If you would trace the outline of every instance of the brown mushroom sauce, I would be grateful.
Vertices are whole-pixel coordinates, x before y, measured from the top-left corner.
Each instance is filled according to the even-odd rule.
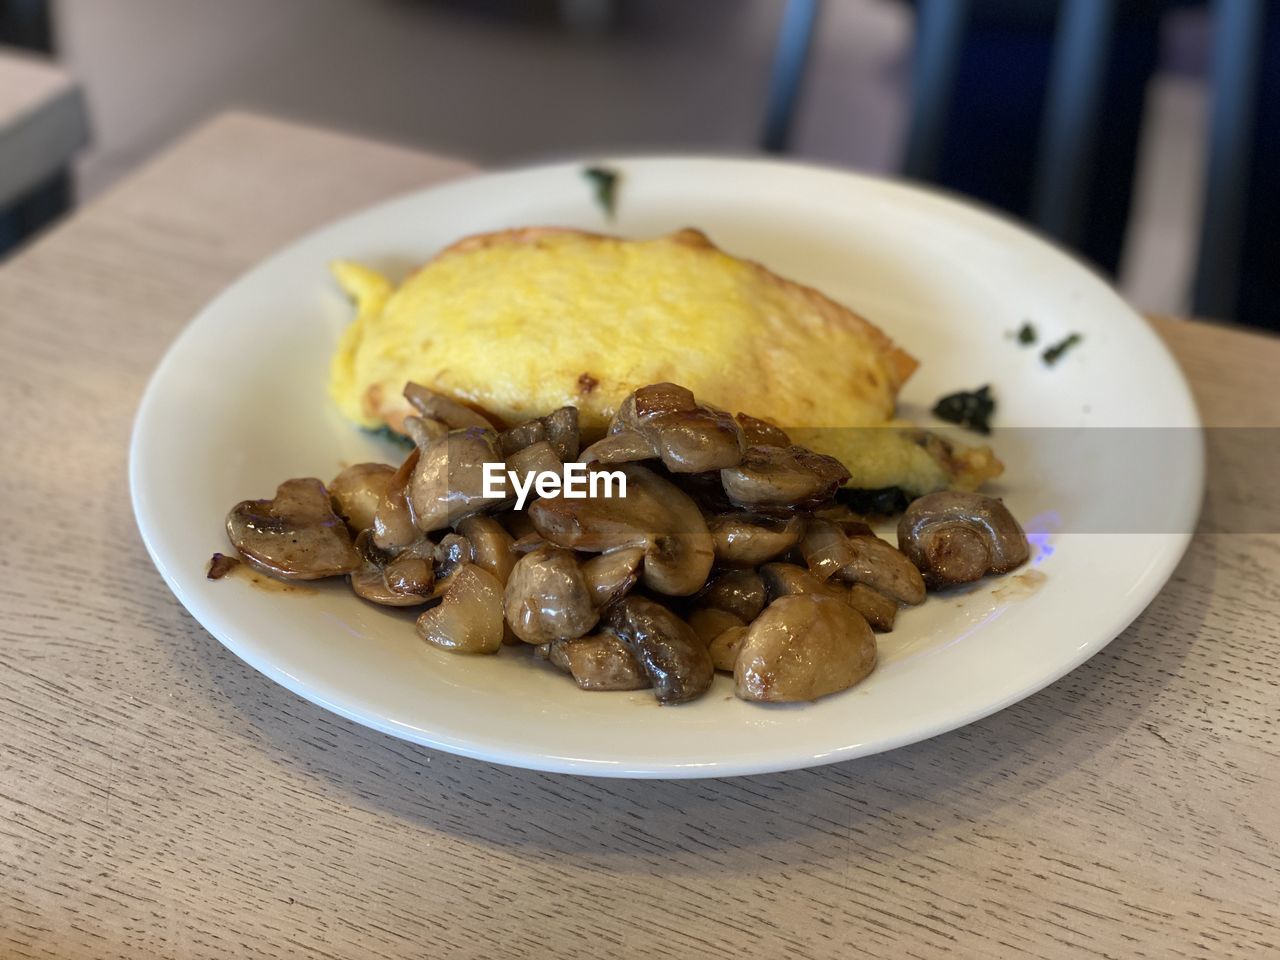
[[[286,581],[344,576],[358,597],[375,604],[421,608],[416,631],[427,644],[458,654],[493,654],[514,645],[591,691],[650,689],[659,703],[682,703],[704,695],[716,671],[733,675],[736,695],[750,701],[809,701],[852,687],[875,669],[877,632],[892,631],[899,608],[920,603],[930,591],[1013,570],[1029,557],[1026,535],[999,499],[947,491],[915,499],[901,519],[897,546],[877,537],[859,516],[834,497],[849,475],[838,461],[794,444],[782,428],[744,413],[731,414],[700,402],[685,388],[662,382],[641,388],[624,400],[605,438],[584,445],[573,406],[513,426],[412,383],[404,393],[418,414],[407,429],[416,446],[400,465],[362,463],[345,469],[326,485],[315,478],[286,480],[271,500],[244,501],[229,511],[226,534],[242,560],[255,570]],[[530,495],[523,509],[483,488],[484,464],[496,464],[520,486],[532,471],[562,473],[571,462],[589,478],[601,472],[625,476],[627,495]],[[209,578],[221,576],[236,561],[216,553]]]

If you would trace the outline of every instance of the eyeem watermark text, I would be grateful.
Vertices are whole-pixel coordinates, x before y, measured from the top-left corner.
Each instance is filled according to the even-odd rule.
[[[484,462],[483,467],[483,484],[482,495],[486,498],[503,498],[508,496],[508,480],[516,495],[515,510],[523,510],[531,489],[539,497],[550,497],[558,495],[571,499],[626,497],[626,475],[621,471],[607,471],[599,470],[588,472],[586,464],[574,462],[564,464],[562,473],[555,471],[532,471],[522,477],[518,471],[506,470],[506,464],[499,462]]]

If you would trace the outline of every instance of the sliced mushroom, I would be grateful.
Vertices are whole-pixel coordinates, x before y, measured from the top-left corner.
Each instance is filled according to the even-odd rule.
[[[817,594],[832,597],[843,597],[840,589],[834,584],[820,579],[805,568],[795,564],[785,563],[770,563],[761,567],[759,572],[765,587],[767,600],[771,603],[782,596],[809,594]]]
[[[865,618],[872,628],[879,632],[889,632],[893,629],[899,604],[893,599],[882,594],[865,584],[855,583],[850,587],[846,596],[846,601]]]
[[[276,578],[290,580],[309,580],[344,575],[361,565],[346,525],[333,511],[329,494],[319,479],[289,479],[280,485],[273,500],[242,501],[231,509],[226,522],[228,537],[245,561],[256,570]]]
[[[419,449],[426,448],[434,441],[448,434],[450,428],[442,421],[416,416],[406,416],[403,421],[403,430]]]
[[[815,594],[784,596],[773,602],[752,624],[741,644],[735,663],[735,692],[741,699],[771,702],[811,701],[851,687],[870,674],[876,663],[876,643],[870,626],[854,609],[836,599]]]
[[[653,686],[659,703],[677,703],[695,699],[707,690],[715,674],[708,650],[690,626],[665,607],[649,599],[631,595],[612,605],[607,614],[608,624],[637,659]]]
[[[564,463],[553,445],[548,440],[539,440],[509,455],[506,462],[507,469],[515,473],[520,479],[522,485],[528,483],[530,475],[549,474],[562,475]],[[510,489],[509,493],[514,497],[515,491]]]
[[[747,446],[762,446],[787,447],[792,445],[791,438],[783,429],[763,420],[739,412],[735,417],[743,433]]]
[[[974,493],[944,491],[924,496],[914,501],[900,519],[898,526],[899,548],[921,572],[930,587],[942,587],[975,581],[988,573],[1005,573],[1024,563],[1029,558],[1029,545],[1023,529],[1000,500]]]
[[[504,608],[507,620],[516,636],[527,643],[538,644],[555,640],[582,637],[600,621],[593,597],[572,551],[547,546],[521,557],[513,568],[504,593]]]
[[[743,625],[730,627],[717,635],[710,643],[708,651],[716,670],[730,673],[734,672],[738,655],[745,639],[749,632],[749,626]]]
[[[409,500],[417,527],[425,533],[448,527],[464,517],[500,501],[500,497],[484,498],[484,467],[486,463],[503,464],[496,433],[489,429],[476,427],[450,431],[446,436],[434,440],[424,449],[409,486]]]
[[[548,658],[551,663],[572,675],[579,688],[590,691],[638,690],[651,686],[649,679],[631,651],[613,633],[601,632],[589,636],[557,641],[549,645]]]
[[[658,457],[672,473],[693,473],[718,469],[738,463],[745,448],[741,428],[731,415],[708,405],[697,403],[692,392],[675,384],[659,383],[640,388],[623,400],[611,423],[608,437],[583,452],[583,459],[607,464]]]
[[[488,571],[505,587],[517,558],[514,548],[514,540],[498,521],[491,517],[480,515],[472,515],[460,521],[457,528],[459,534],[466,538],[471,547],[472,561]]]
[[[814,519],[808,523],[799,545],[801,553],[810,572],[821,580],[828,580],[843,568],[855,562],[856,556],[845,533],[834,524],[826,520]]]
[[[389,565],[395,558],[375,546],[371,530],[363,530],[356,538],[355,547],[361,558],[361,566],[350,574],[350,580],[353,591],[362,598],[374,603],[391,606],[414,606],[426,603],[430,596],[434,579],[432,567],[426,563],[414,582],[410,583],[401,577],[394,577],[389,580],[386,574]]]
[[[470,407],[418,384],[409,382],[403,392],[405,399],[426,419],[442,423],[451,430],[478,427],[492,429],[495,425],[493,420]]]
[[[390,478],[382,499],[375,511],[372,527],[374,544],[381,550],[395,552],[409,546],[422,535],[415,523],[408,496],[409,485],[420,460],[420,450],[415,448]]]
[[[756,570],[731,570],[723,573],[711,580],[699,595],[698,602],[703,606],[731,612],[745,622],[750,622],[759,614],[766,604],[766,589],[761,575]]]
[[[780,557],[798,543],[804,528],[804,521],[796,517],[784,519],[767,517],[755,514],[738,512],[718,515],[709,519],[708,526],[713,538],[716,562],[722,565],[740,567],[755,567]]]
[[[337,513],[343,516],[353,534],[372,527],[375,513],[381,503],[396,472],[396,468],[383,463],[360,463],[348,467],[339,473],[328,486],[329,493],[335,504]]]
[[[653,590],[672,595],[691,595],[703,585],[714,561],[713,543],[700,510],[683,492],[653,472],[633,463],[614,467],[626,477],[626,497],[593,496],[567,499],[563,494],[538,500],[527,510],[539,534],[562,547],[593,552],[632,547],[644,547],[643,582]]]
[[[816,504],[830,498],[849,477],[847,469],[835,458],[814,452],[802,446],[793,445],[788,447],[756,446],[748,448],[740,464],[721,470],[721,479],[726,493],[731,501],[742,507],[792,507]]]
[[[454,575],[441,603],[423,612],[417,620],[417,630],[420,637],[433,645],[452,652],[475,654],[494,654],[502,645],[504,629],[501,587],[490,573],[473,564],[466,564]]]
[[[601,554],[582,563],[581,569],[596,606],[603,607],[619,599],[631,590],[637,581],[639,568],[644,556],[643,548],[636,547],[619,549]]]
[[[837,577],[848,582],[864,584],[901,603],[916,605],[925,600],[925,583],[919,571],[908,557],[888,543],[873,535],[868,534],[846,538],[853,559],[838,571]]]
[[[639,461],[658,457],[653,444],[647,437],[633,431],[624,431],[619,433],[612,433],[590,445],[581,454],[583,462],[590,464],[613,464]]]
[[[560,460],[566,462],[578,459],[580,440],[578,409],[567,405],[546,416],[528,420],[501,433],[499,438],[503,453],[507,457],[540,441],[549,441]]]

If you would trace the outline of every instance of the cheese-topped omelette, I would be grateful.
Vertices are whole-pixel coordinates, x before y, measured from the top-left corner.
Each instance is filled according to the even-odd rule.
[[[334,266],[338,281],[356,302],[357,317],[343,335],[331,365],[330,394],[346,416],[363,427],[400,429],[411,409],[401,393],[409,380],[515,423],[570,404],[578,408],[584,435],[602,434],[621,400],[640,386],[667,380],[685,385],[703,402],[763,419],[785,428],[797,442],[840,458],[852,472],[851,485],[867,488],[898,486],[914,494],[951,486],[974,487],[1001,469],[987,448],[966,449],[925,439],[919,431],[853,429],[885,426],[893,421],[897,393],[918,363],[876,326],[822,294],[720,250],[698,231],[689,229],[651,240],[632,240],[557,228],[527,228],[468,237],[443,251],[397,286],[369,268],[345,261]]]

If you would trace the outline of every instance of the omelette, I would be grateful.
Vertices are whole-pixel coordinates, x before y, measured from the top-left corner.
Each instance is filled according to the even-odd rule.
[[[556,228],[526,228],[471,236],[450,246],[396,285],[376,271],[348,261],[334,264],[335,278],[355,302],[356,318],[343,333],[330,368],[330,395],[346,417],[363,427],[399,431],[411,409],[401,392],[410,380],[514,424],[566,405],[577,406],[584,435],[602,435],[622,399],[642,385],[671,380],[687,387],[703,402],[760,418],[786,429],[797,442],[841,459],[852,475],[851,486],[867,489],[898,487],[913,495],[949,487],[972,489],[1002,471],[990,448],[958,446],[895,421],[896,396],[918,362],[873,324],[819,292],[721,250],[692,228],[644,241]]]

